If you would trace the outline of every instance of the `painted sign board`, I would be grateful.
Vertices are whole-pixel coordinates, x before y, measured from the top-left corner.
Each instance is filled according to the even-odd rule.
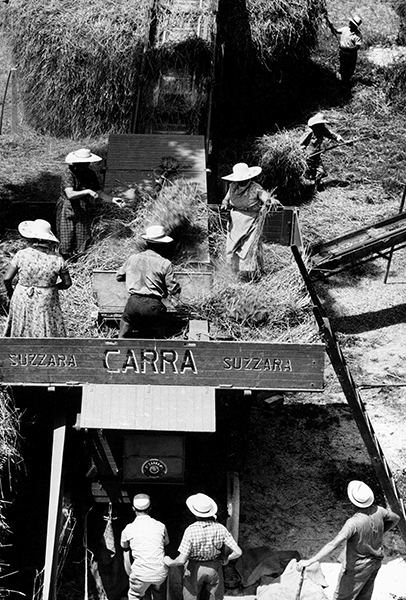
[[[323,389],[324,344],[276,344],[260,342],[238,342],[141,339],[59,338],[2,338],[0,342],[0,384],[79,385],[90,383],[139,385],[161,385],[225,387],[245,389],[251,388],[260,389],[315,391]]]

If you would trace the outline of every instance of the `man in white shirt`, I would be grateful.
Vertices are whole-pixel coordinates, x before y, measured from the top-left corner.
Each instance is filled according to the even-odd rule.
[[[359,28],[363,20],[356,14],[350,16],[348,26],[344,26],[340,28],[335,28],[333,24],[328,20],[329,27],[333,34],[337,36],[339,40],[339,44],[340,74],[342,83],[348,85],[352,76],[354,75],[357,60],[358,50],[362,43],[362,35]]]
[[[121,535],[121,546],[124,551],[124,566],[129,579],[129,585],[128,600],[141,600],[149,588],[151,592],[152,600],[166,600],[166,581],[168,569],[164,562],[164,547],[170,542],[165,525],[149,516],[150,504],[150,497],[146,494],[137,494],[133,500],[133,509],[136,515],[134,521],[126,526]]]

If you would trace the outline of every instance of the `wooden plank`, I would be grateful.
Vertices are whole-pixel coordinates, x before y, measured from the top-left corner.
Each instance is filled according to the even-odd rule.
[[[54,600],[56,597],[56,577],[58,562],[58,542],[62,504],[62,469],[66,429],[66,412],[65,407],[57,407],[58,413],[55,418],[51,464],[50,475],[51,473],[50,483],[48,517],[45,558],[43,592],[42,595],[43,600]]]
[[[276,344],[261,342],[243,342],[160,340],[90,338],[86,339],[66,338],[1,338],[0,343],[0,381],[5,384],[42,384],[81,385],[87,383],[106,383],[130,385],[166,385],[219,387],[314,391],[323,389],[324,344]]]
[[[114,429],[136,431],[165,431],[177,432],[181,431],[206,432],[215,432],[215,389],[207,386],[203,387],[152,385],[133,385],[89,384],[83,386],[82,407],[80,417],[80,427],[88,429]]]
[[[179,162],[178,176],[196,184],[201,193],[207,194],[206,157],[204,136],[200,135],[170,134],[166,135],[158,134],[110,134],[109,139],[108,154],[104,186],[106,190],[117,186],[117,180],[124,184],[136,183],[150,186],[155,184],[154,171],[159,171],[163,157],[171,156]]]

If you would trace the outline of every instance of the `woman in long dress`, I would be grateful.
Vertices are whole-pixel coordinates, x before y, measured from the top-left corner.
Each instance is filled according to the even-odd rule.
[[[245,163],[236,163],[233,168],[233,173],[221,178],[231,182],[228,190],[222,202],[222,209],[230,210],[230,219],[228,225],[226,244],[226,260],[234,273],[244,273],[247,280],[255,278],[261,270],[262,254],[261,232],[258,231],[260,213],[264,203],[271,203],[274,207],[281,206],[278,200],[262,188],[262,186],[252,180],[263,171],[259,166],[250,167]]]
[[[59,290],[68,288],[72,284],[69,272],[62,257],[56,250],[58,240],[54,235],[48,222],[41,219],[33,221],[25,221],[19,224],[18,229],[21,235],[29,241],[29,246],[17,252],[13,258],[4,278],[4,282],[10,302],[9,312],[4,337],[66,337],[66,332],[59,300]],[[18,284],[13,288],[12,281],[18,274]]]

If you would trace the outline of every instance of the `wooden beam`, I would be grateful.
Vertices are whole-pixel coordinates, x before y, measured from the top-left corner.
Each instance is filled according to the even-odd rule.
[[[55,600],[56,596],[56,578],[58,563],[58,543],[62,504],[62,474],[63,458],[66,430],[66,405],[57,404],[55,408],[55,414],[51,469],[48,518],[47,528],[46,549],[44,573],[44,582],[42,600]]]

